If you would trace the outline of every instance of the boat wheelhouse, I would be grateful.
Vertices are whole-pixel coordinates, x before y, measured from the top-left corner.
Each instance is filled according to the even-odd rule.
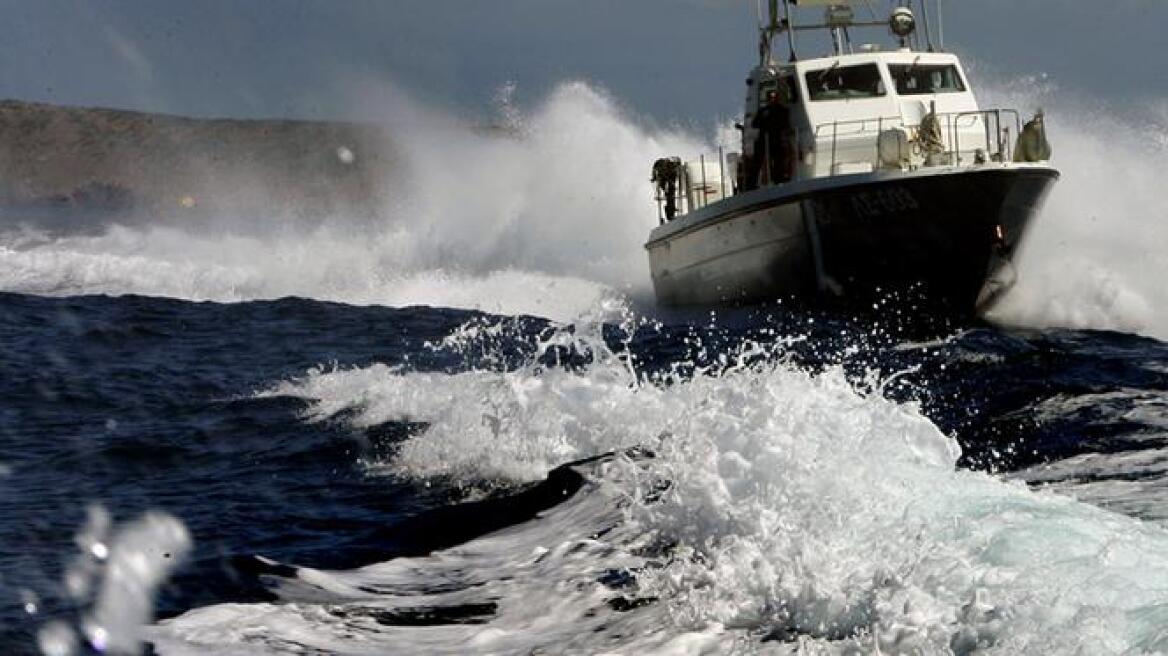
[[[684,161],[666,156],[654,164],[660,226],[651,232],[647,246],[657,299],[667,305],[712,305],[755,302],[790,296],[868,297],[876,289],[913,288],[959,312],[982,310],[1013,283],[1012,256],[1059,173],[1048,164],[1050,155],[1041,112],[1025,124],[1016,109],[981,109],[958,57],[944,50],[927,27],[923,44],[908,6],[895,6],[888,21],[858,21],[849,2],[784,3],[785,19],[779,20],[776,0],[771,1],[770,23],[761,28],[760,63],[747,76],[741,151]],[[808,59],[797,58],[795,33],[804,30],[824,30],[830,37],[830,55]],[[897,41],[891,48],[851,42],[852,29],[877,25],[891,30]],[[799,25],[791,21],[795,11],[809,3],[825,11],[822,23]],[[790,56],[785,63],[774,60],[774,38],[786,33]]]

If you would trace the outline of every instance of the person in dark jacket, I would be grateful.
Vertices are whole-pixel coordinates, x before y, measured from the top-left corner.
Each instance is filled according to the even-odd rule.
[[[790,131],[791,116],[788,106],[782,102],[778,92],[770,91],[766,96],[767,102],[758,112],[752,122],[752,127],[759,131],[756,139],[754,155],[762,170],[761,177],[765,178],[765,183],[774,184],[791,180],[791,159],[789,152],[791,146]]]
[[[666,220],[671,220],[677,215],[677,189],[682,165],[679,158],[660,158],[653,164],[651,181],[656,183],[658,202],[664,201],[664,211]]]

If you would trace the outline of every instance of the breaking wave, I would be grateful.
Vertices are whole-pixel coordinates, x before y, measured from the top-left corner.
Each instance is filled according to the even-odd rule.
[[[501,127],[476,130],[453,118],[402,100],[384,120],[402,162],[395,178],[384,182],[389,191],[380,222],[341,216],[316,217],[316,221],[290,221],[278,216],[217,217],[176,227],[172,221],[112,223],[97,235],[81,216],[72,233],[48,235],[26,227],[0,234],[0,290],[53,295],[137,293],[199,300],[238,301],[291,295],[361,304],[458,306],[509,314],[528,313],[568,320],[613,294],[648,295],[647,263],[641,245],[656,216],[647,183],[646,159],[665,153],[698,151],[697,140],[680,132],[639,126],[607,94],[579,82],[562,85],[528,113],[511,105],[506,93],[501,99]]]
[[[306,399],[308,421],[342,420],[357,430],[399,421],[426,425],[391,454],[370,464],[372,473],[504,489],[540,479],[558,464],[612,451],[613,456],[574,466],[585,482],[570,498],[533,520],[425,558],[399,559],[349,571],[296,570],[274,586],[280,603],[212,605],[164,622],[150,632],[159,653],[274,653],[296,648],[338,653],[687,653],[933,653],[984,654],[1139,653],[1168,650],[1168,534],[1164,528],[983,474],[955,469],[960,448],[911,406],[858,391],[837,369],[813,376],[783,363],[781,351],[750,345],[715,369],[692,376],[647,376],[577,325],[575,337],[560,333],[543,343],[543,354],[567,346],[591,355],[591,364],[568,371],[531,364],[506,372],[420,373],[381,367],[320,371],[278,385],[264,394]],[[419,626],[416,617],[455,617]]]

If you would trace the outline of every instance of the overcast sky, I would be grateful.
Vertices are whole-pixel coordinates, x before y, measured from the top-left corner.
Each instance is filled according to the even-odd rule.
[[[199,116],[339,118],[371,117],[378,112],[355,101],[354,87],[383,82],[408,91],[411,96],[470,115],[486,112],[495,91],[506,82],[516,83],[522,101],[535,99],[560,80],[583,79],[605,88],[634,112],[658,121],[702,123],[737,112],[744,75],[755,59],[754,0],[0,0],[0,97],[159,111]],[[1168,0],[945,0],[947,46],[965,56],[980,77],[1042,74],[1063,90],[1120,104],[1168,97]]]

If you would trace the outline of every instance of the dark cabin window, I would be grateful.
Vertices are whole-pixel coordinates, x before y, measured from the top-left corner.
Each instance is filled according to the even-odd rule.
[[[878,65],[874,64],[842,67],[839,66],[805,73],[810,101],[820,101],[880,97],[887,93]]]
[[[758,96],[758,103],[760,108],[767,104],[767,97],[770,92],[777,92],[781,102],[788,105],[797,104],[801,101],[797,87],[797,78],[793,77],[784,77],[761,84]]]
[[[760,108],[767,104],[767,98],[770,93],[778,91],[777,82],[771,81],[772,82],[767,82],[760,85],[760,90],[758,96],[758,103]]]
[[[890,65],[889,69],[896,86],[897,93],[901,95],[917,95],[964,92],[966,88],[955,65]]]

